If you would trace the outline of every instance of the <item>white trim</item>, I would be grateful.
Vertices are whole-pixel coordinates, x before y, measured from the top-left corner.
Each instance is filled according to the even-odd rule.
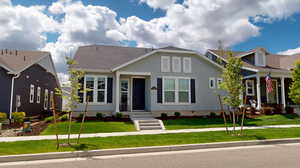
[[[115,88],[116,92],[116,95],[115,100],[116,98],[115,103],[115,113],[116,113],[120,112],[119,105],[120,105],[119,98],[120,94],[119,96],[120,82],[120,73],[118,70],[116,73],[116,90]]]
[[[198,52],[190,51],[183,51],[173,50],[169,50],[157,49],[159,50],[155,50],[148,53],[144,55],[132,60],[125,63],[117,67],[112,69],[112,72],[114,72],[118,70],[131,64],[143,59],[155,53],[160,52],[175,53],[188,54],[192,54],[202,58],[216,66],[222,69],[224,69],[224,67],[218,64],[204,56],[201,56],[203,55],[196,53]]]
[[[118,71],[120,75],[136,75],[147,76],[151,76],[151,72],[134,72],[122,71]]]
[[[247,79],[256,77],[256,74],[251,75],[245,76],[244,75],[243,79]]]
[[[256,88],[257,96],[256,94],[257,100],[257,109],[260,110],[261,108],[261,97],[260,82],[260,76],[258,75],[256,75]]]
[[[253,51],[251,52],[237,56],[237,57],[241,58],[245,56],[247,56],[251,54],[255,53],[255,51]]]
[[[281,94],[282,98],[281,96],[283,107],[284,105],[284,109],[286,107],[286,103],[285,90],[285,78],[283,77],[279,78],[281,79]]]
[[[161,63],[160,61],[161,67],[161,72],[170,72],[171,70],[171,60],[170,56],[161,56]],[[164,62],[165,61],[167,62]],[[165,63],[167,64],[164,64]]]
[[[13,108],[13,104],[14,92],[14,83],[15,79],[19,77],[20,75],[21,74],[17,74],[17,75],[12,77],[11,88],[11,93],[10,97],[11,95],[10,100],[10,108],[9,119],[13,118],[12,117],[12,113],[13,109],[11,108]]]
[[[215,77],[209,77],[209,87],[210,89],[214,89],[216,86],[216,84]],[[213,81],[213,86],[211,86],[211,81]]]
[[[163,76],[162,79],[162,105],[191,105],[191,88],[190,83],[192,78],[188,77],[169,76]],[[175,80],[175,88],[174,93],[175,91],[175,102],[165,102],[165,93],[164,80],[166,79],[170,79]],[[184,79],[188,80],[189,94],[189,102],[179,102],[179,79]]]
[[[94,82],[93,95],[93,100],[92,102],[88,102],[90,103],[88,104],[101,105],[107,104],[107,79],[108,77],[104,75],[92,75],[88,74],[84,76],[84,88],[83,99],[85,104],[86,102],[86,93],[87,95],[86,88],[86,78],[90,77],[93,78]],[[98,89],[98,78],[104,78],[105,85],[105,89]],[[104,102],[98,102],[98,92],[100,91],[104,91]]]
[[[255,94],[255,88],[254,84],[255,86],[254,80],[250,79],[252,80],[249,79],[245,81],[246,88],[245,86],[246,91],[246,95],[249,96],[254,96]],[[248,82],[250,82],[252,85],[252,87],[250,87],[248,86]],[[252,93],[249,93],[248,91],[249,87],[251,90],[252,88]]]
[[[3,64],[0,63],[0,67],[2,67],[8,71],[11,72],[12,72],[14,71]]]
[[[172,72],[179,73],[183,70],[181,70],[182,68],[181,57],[173,56],[172,59]],[[178,63],[177,65],[176,67],[176,63]]]
[[[256,69],[243,66],[242,65],[241,69],[247,70],[255,72],[259,72],[261,70]]]
[[[278,89],[278,81],[276,79],[272,79],[272,83],[274,80],[276,84],[275,90],[276,88],[276,104],[279,104],[279,100]],[[267,91],[267,89],[266,89],[267,103],[269,103],[269,95]]]
[[[92,72],[107,73],[111,73],[112,71],[111,70],[103,69],[96,69],[82,68],[73,68],[76,70],[87,72]]]

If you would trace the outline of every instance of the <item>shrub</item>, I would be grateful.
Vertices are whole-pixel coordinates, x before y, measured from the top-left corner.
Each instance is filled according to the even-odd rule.
[[[99,112],[97,113],[96,114],[96,118],[97,120],[101,120],[103,118],[103,114]]]
[[[2,112],[0,112],[0,123],[6,120],[7,118],[7,114]]]
[[[168,117],[167,113],[161,113],[161,118],[167,118]]]
[[[215,112],[210,112],[209,116],[212,118],[215,118],[217,116]]]
[[[43,120],[47,123],[49,123],[53,121],[54,119],[54,117],[52,116],[48,116],[50,117],[47,117]]]
[[[60,115],[59,120],[63,121],[67,121],[69,118],[69,114],[65,114],[61,116]]]
[[[12,117],[14,121],[15,122],[20,124],[23,123],[25,118],[26,114],[25,112],[13,112],[12,115]]]
[[[123,117],[123,114],[119,112],[117,113],[116,114],[116,118],[120,119],[121,118]]]
[[[176,112],[173,114],[177,117],[180,117],[181,115],[181,113],[180,112]]]

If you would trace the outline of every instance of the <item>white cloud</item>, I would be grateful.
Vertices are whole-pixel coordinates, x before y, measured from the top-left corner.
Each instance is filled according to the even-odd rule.
[[[7,6],[11,5],[11,1],[9,0],[1,0],[0,2],[0,6]]]
[[[58,78],[59,80],[61,85],[67,85],[68,86],[70,84],[69,79],[69,75],[64,73],[58,73],[57,76],[58,74]]]
[[[177,1],[175,0],[140,0],[140,3],[145,3],[149,6],[155,9],[159,8],[163,9],[167,9],[168,8]]]
[[[275,20],[285,19],[294,13],[300,11],[300,0],[291,0],[287,1],[281,0],[247,0],[243,1],[229,0],[185,0],[183,4],[171,4],[166,10],[166,15],[160,18],[155,18],[149,21],[143,20],[135,16],[124,18],[121,23],[121,31],[125,33],[129,40],[137,41],[138,46],[151,46],[156,47],[168,45],[173,45],[198,50],[203,52],[208,48],[217,48],[217,40],[222,40],[226,47],[229,47],[244,41],[252,37],[258,36],[260,33],[260,28],[249,20],[254,20],[258,22],[266,22],[270,23]],[[150,7],[154,7],[148,4]]]
[[[45,45],[47,38],[45,33],[48,32],[55,31],[57,27],[56,21],[44,14],[45,6],[33,6],[29,7],[19,6],[13,6],[7,1],[6,5],[0,5],[0,44],[1,48],[22,49],[30,50],[39,48]]]
[[[300,53],[300,47],[292,49],[287,49],[289,50],[279,52],[279,54],[287,55],[291,55],[295,54]]]

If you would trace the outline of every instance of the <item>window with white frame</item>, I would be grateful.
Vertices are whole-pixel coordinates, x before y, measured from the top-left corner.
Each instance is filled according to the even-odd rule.
[[[175,103],[173,104],[179,103],[177,104],[184,103],[190,103],[190,79],[185,78],[171,77],[165,77],[163,81],[163,91],[164,97],[163,95],[164,101],[164,103],[168,104],[169,103]]]
[[[184,57],[183,60],[183,72],[186,73],[191,73],[192,72],[191,59],[190,57]]]
[[[161,72],[170,72],[170,57],[168,56],[162,56],[161,59]]]
[[[219,90],[221,87],[221,83],[222,85],[223,79],[221,78],[217,78],[217,86]]]
[[[214,89],[215,87],[215,78],[214,77],[210,77],[209,80],[209,87],[210,89]]]
[[[254,96],[254,80],[246,80],[246,95],[249,96]]]
[[[86,76],[85,79],[85,87],[86,93],[85,91],[84,96],[85,102],[102,103],[106,103],[107,101],[107,77],[105,76]]]
[[[48,89],[45,89],[44,100],[44,109],[47,110],[48,108],[49,94],[48,96],[49,92],[48,94]]]
[[[172,57],[172,71],[175,72],[181,72],[181,58],[179,57]]]
[[[40,102],[41,92],[41,88],[39,86],[37,89],[37,101],[38,105]]]
[[[50,102],[49,100],[50,104],[50,108],[51,110],[53,106],[54,92],[53,91],[50,91]]]
[[[30,94],[29,101],[30,103],[34,103],[34,85],[31,84],[30,87]]]

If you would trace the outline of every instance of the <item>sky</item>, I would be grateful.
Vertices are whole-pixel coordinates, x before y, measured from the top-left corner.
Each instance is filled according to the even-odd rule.
[[[218,41],[221,41],[227,49],[244,51],[259,47],[264,47],[271,53],[292,54],[300,52],[300,0],[0,0],[0,48],[23,50],[41,50],[51,52],[61,82],[67,81],[66,69],[64,57],[74,54],[79,46],[97,44],[158,48],[170,45],[195,50],[204,54],[207,49],[218,47]]]

